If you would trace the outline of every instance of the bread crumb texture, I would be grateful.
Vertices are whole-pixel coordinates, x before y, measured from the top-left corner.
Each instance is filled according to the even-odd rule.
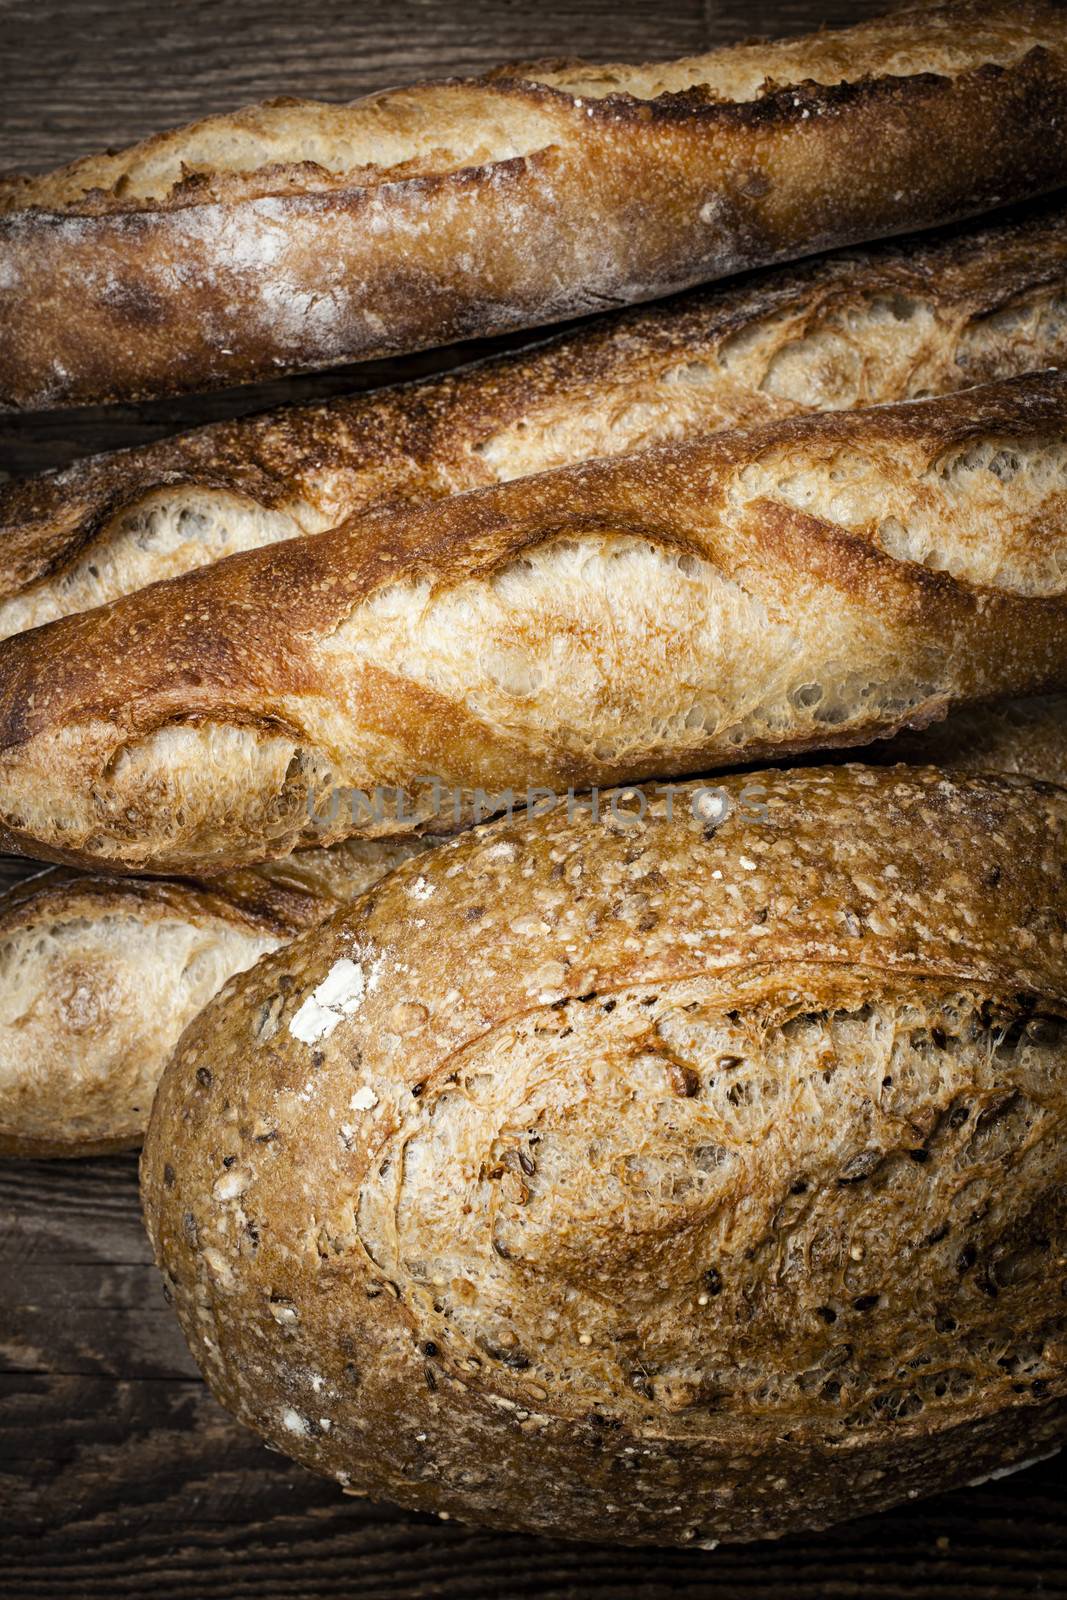
[[[695,789],[608,824],[554,810],[532,822],[488,824],[397,870],[349,910],[232,981],[187,1032],[161,1083],[143,1159],[144,1200],[154,1249],[193,1351],[218,1398],[269,1441],[349,1488],[450,1517],[580,1537],[695,1544],[782,1534],[967,1481],[1056,1447],[1067,1421],[1063,1302],[1067,1179],[1067,791],[1039,782],[848,766],[724,779],[729,814],[709,822],[693,813]],[[286,1025],[340,962],[380,975],[323,1039],[307,1042]],[[764,821],[745,815],[741,789],[757,781],[767,808]]]
[[[422,839],[349,841],[331,850],[306,851],[296,860],[224,875],[204,883],[109,879],[48,869],[0,898],[0,1155],[76,1156],[127,1148],[140,1143],[159,1076],[170,1051],[186,1025],[229,978],[350,901],[400,861],[427,848],[432,841]]]

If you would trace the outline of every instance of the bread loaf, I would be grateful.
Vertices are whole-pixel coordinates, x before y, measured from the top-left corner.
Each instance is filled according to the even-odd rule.
[[[259,549],[0,643],[0,837],[7,848],[64,862],[152,872],[216,870],[361,833],[448,828],[542,785],[556,791],[696,772],[799,751],[857,744],[941,717],[953,704],[1067,688],[1066,500],[1067,378],[1055,371],[903,406],[789,419],[755,430],[544,474],[411,510],[388,506],[328,533]]]
[[[352,900],[396,864],[426,848],[429,841],[410,839],[352,840],[328,850],[308,850],[295,859],[221,876],[209,883],[175,880],[113,879],[55,869],[44,870],[0,898],[0,1156],[90,1156],[139,1145],[159,1075],[181,1031],[229,977]]]
[[[680,61],[636,67],[554,63],[506,67],[485,77],[397,88],[345,106],[283,99],[193,124],[116,153],[91,157],[44,176],[8,178],[0,187],[0,404],[35,408],[141,397],[358,360],[552,321],[654,297],[760,264],[949,221],[1067,183],[1067,22],[1058,6],[1038,0],[955,0],[781,43],[743,45]]]
[[[440,841],[409,836],[344,842],[195,884],[178,880],[108,879],[56,868],[45,870],[0,900],[0,1134],[0,1155],[75,1156],[123,1148],[141,1141],[157,1079],[183,1028],[229,976],[350,902],[401,861]],[[905,757],[953,768],[1029,775],[1067,785],[1067,695],[962,712],[917,734],[903,735],[861,754],[886,764]]]
[[[849,409],[943,392],[1067,361],[1067,210],[1059,197],[1006,219],[804,263],[608,318],[529,351],[407,386],[217,424],[147,446],[81,461],[62,471],[0,484],[0,638],[78,611],[244,549],[327,528],[387,500],[424,501],[563,465],[812,410]]]
[[[218,1399],[271,1443],[354,1492],[469,1521],[571,1537],[700,1545],[784,1534],[957,1485],[1056,1448],[1067,1434],[1067,1362],[1060,1294],[1067,1243],[1067,789],[1025,780],[848,766],[725,778],[725,816],[698,786],[612,808],[489,825],[398,868],[353,907],[231,982],[186,1032],[160,1083],[142,1159],[144,1207],[155,1254],[193,1352]]]

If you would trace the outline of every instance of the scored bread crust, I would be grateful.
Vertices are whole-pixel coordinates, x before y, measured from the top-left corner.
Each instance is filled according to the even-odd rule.
[[[428,836],[348,841],[202,882],[89,877],[63,868],[48,869],[0,899],[0,967],[6,976],[0,1028],[0,1155],[80,1156],[126,1148],[141,1141],[155,1084],[183,1028],[216,988],[274,944],[285,943],[350,902],[401,861],[439,842]],[[1067,785],[1067,695],[959,712],[942,723],[862,752],[863,760],[888,764],[900,760],[941,765],[949,769],[1019,774]],[[161,922],[169,935],[195,939],[195,952],[160,937]],[[161,1004],[161,989],[170,980],[174,987]],[[130,1064],[135,1064],[135,1093],[130,1090]]]
[[[0,484],[0,638],[81,610],[248,548],[328,528],[387,500],[425,501],[587,459],[808,411],[848,409],[933,395],[1067,361],[1067,210],[1060,197],[988,223],[812,261],[609,318],[530,350],[410,385],[224,422],[135,449],[84,459],[60,471]]]
[[[344,107],[283,100],[193,124],[110,156],[91,157],[43,177],[13,177],[0,186],[0,405],[34,407],[137,398],[356,360],[548,322],[654,297],[760,264],[941,223],[1053,189],[1067,180],[1067,25],[1059,8],[1042,0],[954,0],[779,44],[741,46],[655,67],[528,66],[386,92]]]
[[[56,868],[44,870],[0,896],[0,971],[5,979],[0,1001],[0,1156],[65,1157],[111,1153],[140,1145],[159,1074],[181,1031],[228,978],[349,903],[398,863],[430,847],[434,839],[349,840],[331,849],[307,850],[298,858],[222,875],[210,881],[108,878]]]
[[[571,1537],[693,1544],[781,1535],[949,1488],[1056,1448],[1067,1430],[1067,1358],[1058,1290],[1067,1239],[1067,901],[1067,789],[1023,780],[849,766],[726,778],[727,816],[700,811],[697,788],[611,813],[488,824],[397,870],[349,910],[232,981],[186,1032],[161,1080],[142,1157],[143,1200],[153,1249],[193,1353],[218,1399],[272,1444],[353,1491],[477,1523]]]
[[[17,851],[73,864],[155,872],[217,870],[348,836],[422,828],[441,810],[440,781],[455,822],[493,811],[493,796],[545,784],[557,793],[866,742],[938,718],[954,705],[1067,687],[1064,454],[1067,431],[1067,377],[1052,371],[914,404],[808,417],[544,474],[413,509],[387,506],[328,533],[261,548],[0,644],[0,841]]]

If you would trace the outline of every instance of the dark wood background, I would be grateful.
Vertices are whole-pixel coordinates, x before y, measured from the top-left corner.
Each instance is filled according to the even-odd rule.
[[[867,1600],[1002,1600],[1067,1593],[1067,1535],[1062,1470],[1055,1461],[993,1484],[781,1544],[694,1552],[635,1552],[485,1534],[348,1498],[262,1445],[216,1407],[200,1381],[162,1296],[140,1223],[134,1157],[71,1163],[0,1162],[0,1597],[156,1597],[160,1600],[317,1600],[341,1595],[365,1600],[488,1597],[647,1600],[667,1596],[792,1600],[860,1596]],[[281,92],[337,99],[424,76],[476,70],[506,59],[583,54],[593,59],[637,59],[692,53],[736,38],[854,20],[883,9],[882,0],[651,0],[469,0],[457,5],[414,0],[44,0],[0,0],[0,168],[38,170],[206,112]],[[0,419],[0,472],[23,473],[284,399],[318,396],[450,364],[467,352],[452,350],[254,389],[143,406]],[[0,863],[0,881],[23,869]]]

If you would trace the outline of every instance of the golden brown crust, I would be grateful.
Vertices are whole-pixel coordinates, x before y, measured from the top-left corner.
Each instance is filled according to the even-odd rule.
[[[393,866],[428,847],[430,841],[416,840],[351,841],[333,849],[305,851],[299,860],[223,875],[210,882],[105,878],[49,868],[0,896],[0,1156],[73,1157],[110,1153],[140,1145],[159,1073],[182,1029],[230,976],[350,902]]]
[[[563,465],[812,410],[850,409],[937,394],[1067,361],[1067,211],[1061,198],[985,224],[809,262],[607,319],[528,351],[404,387],[229,421],[137,449],[77,462],[61,472],[0,484],[0,637],[20,632],[256,545],[327,528],[387,500],[424,501]]]
[[[612,807],[478,828],[392,874],[353,908],[233,981],[185,1034],[159,1088],[141,1165],[148,1230],[191,1348],[218,1398],[277,1447],[356,1491],[476,1522],[576,1537],[696,1544],[783,1534],[956,1485],[1062,1444],[1067,1418],[1067,1353],[1053,1285],[1066,1247],[1067,790],[1030,781],[854,766],[724,778],[725,815],[703,807],[698,788]]]
[[[96,878],[59,868],[49,869],[5,895],[0,903],[0,956],[6,975],[5,1019],[0,1028],[0,1155],[68,1157],[105,1153],[139,1144],[147,1118],[149,1094],[197,998],[160,1005],[160,987],[189,954],[158,939],[159,924],[195,930],[201,962],[213,949],[217,984],[224,982],[264,937],[284,943],[352,901],[388,870],[437,841],[413,837],[350,841],[204,881]],[[864,760],[929,762],[949,769],[1019,774],[1067,785],[1067,696],[1051,696],[959,713],[922,731],[864,751]],[[126,1063],[139,1060],[137,1094],[123,1098]],[[87,1079],[97,1081],[91,1133],[87,1133]],[[62,948],[63,930],[73,933]]]
[[[158,872],[215,870],[359,833],[411,830],[436,814],[432,774],[459,796],[456,822],[475,810],[475,790],[578,789],[864,742],[939,718],[953,704],[1061,689],[1067,681],[1067,598],[1063,583],[1067,379],[1053,371],[922,403],[808,418],[542,475],[410,510],[389,506],[326,534],[256,550],[0,645],[0,822],[6,847],[71,863]],[[403,790],[405,815],[369,816],[357,795]]]
[[[1056,188],[1067,179],[1067,56],[1063,13],[1041,0],[958,0],[751,52],[728,51],[662,67],[555,73],[532,69],[397,91],[343,108],[284,102],[212,120],[41,178],[9,179],[0,195],[2,404],[52,406],[232,383],[547,322],[657,296],[756,265],[951,220]]]
[[[140,1144],[154,1083],[198,996],[160,1005],[160,988],[190,954],[158,938],[160,923],[196,931],[201,959],[215,951],[214,977],[220,986],[256,948],[257,938],[287,942],[353,900],[390,869],[438,841],[413,837],[350,841],[203,881],[96,878],[59,868],[47,869],[0,899],[0,960],[6,973],[5,1018],[0,1027],[0,1156],[67,1157],[106,1153]],[[864,760],[929,762],[949,769],[1019,774],[1067,785],[1067,696],[1052,696],[957,713],[943,722],[863,752]],[[124,1096],[127,1062],[139,1061],[137,1093]],[[95,1097],[86,1092],[86,1079],[97,1082]],[[92,1098],[92,1128],[86,1113]]]
[[[134,1147],[140,1142],[163,1060],[179,1032],[227,978],[282,942],[272,919],[249,915],[222,895],[179,882],[117,881],[51,870],[16,887],[0,906],[0,957],[5,981],[0,1004],[0,1155],[38,1158],[103,1154]]]

